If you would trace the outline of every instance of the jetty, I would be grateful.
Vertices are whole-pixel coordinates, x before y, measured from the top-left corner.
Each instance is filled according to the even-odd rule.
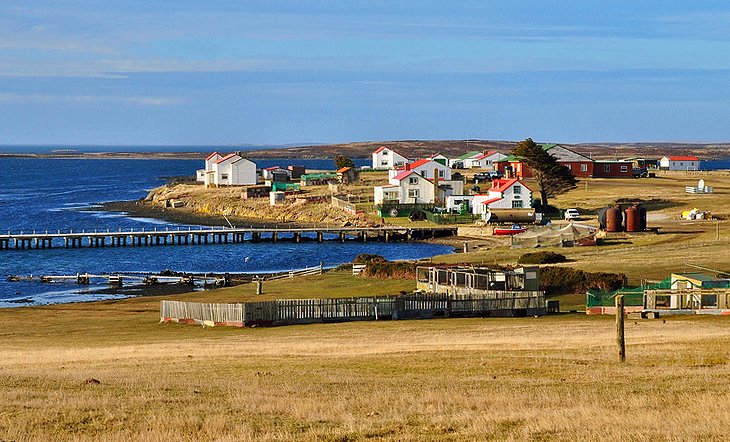
[[[372,227],[328,227],[294,228],[274,226],[275,227],[193,227],[172,229],[110,230],[55,230],[0,233],[0,250],[13,250],[62,248],[135,247],[173,245],[241,243],[247,241],[255,243],[265,241],[273,242],[284,241],[296,242],[313,241],[319,242],[328,241],[359,241],[363,242],[374,241],[390,242],[395,241],[407,241],[456,235],[457,231],[456,227],[400,227],[394,226]]]

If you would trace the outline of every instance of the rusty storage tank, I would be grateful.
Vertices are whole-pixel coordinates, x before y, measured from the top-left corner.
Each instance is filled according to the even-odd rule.
[[[634,205],[635,206],[630,206],[625,209],[625,227],[627,232],[636,232],[640,231],[639,224],[639,212],[638,207]]]
[[[647,212],[646,208],[640,205],[637,205],[637,206],[639,210],[639,227],[642,232],[647,230]]]
[[[622,214],[620,206],[611,206],[606,211],[606,232],[619,232],[623,230],[622,222],[623,220]]]

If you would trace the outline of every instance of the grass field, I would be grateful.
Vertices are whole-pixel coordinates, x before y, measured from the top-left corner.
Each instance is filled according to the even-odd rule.
[[[514,319],[464,319],[351,323],[252,329],[208,328],[159,323],[155,300],[132,299],[123,301],[0,311],[0,383],[4,405],[0,410],[0,440],[403,440],[724,440],[730,421],[730,396],[726,390],[730,367],[730,329],[725,318],[689,318],[630,322],[627,326],[628,364],[616,363],[612,318],[577,315]]]
[[[730,322],[728,317],[688,317],[663,320],[628,320],[626,331],[628,363],[616,363],[613,318],[571,314],[532,318],[368,322],[245,329],[159,324],[159,298],[146,298],[29,308],[0,309],[0,441],[51,440],[219,440],[223,441],[270,440],[453,440],[726,440],[730,421]],[[595,180],[556,199],[557,205],[591,212],[623,194],[654,201],[649,226],[660,226],[661,235],[611,236],[605,246],[557,250],[572,258],[567,264],[581,269],[624,272],[637,282],[644,278],[660,279],[690,262],[716,268],[730,268],[727,223],[721,221],[719,242],[715,222],[682,222],[675,219],[679,211],[698,206],[726,218],[730,176],[715,174],[705,177],[718,193],[701,197],[683,194],[684,185],[696,184],[697,178],[676,174],[648,180]],[[262,297],[249,285],[164,298],[214,302],[235,302],[260,299],[385,295],[415,288],[413,280],[381,280],[357,278],[345,272],[330,272],[323,275],[265,283]],[[439,262],[514,263],[523,251],[490,246],[467,253],[435,258]],[[583,294],[562,297],[563,308],[579,308]]]

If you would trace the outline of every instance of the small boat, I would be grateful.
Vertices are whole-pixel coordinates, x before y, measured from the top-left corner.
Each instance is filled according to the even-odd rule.
[[[518,234],[527,231],[527,228],[522,227],[514,223],[511,227],[503,227],[505,228],[495,227],[493,230],[493,235],[498,236],[505,236]]]

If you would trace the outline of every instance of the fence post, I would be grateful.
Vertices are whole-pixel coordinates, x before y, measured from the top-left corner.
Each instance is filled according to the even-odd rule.
[[[624,363],[626,359],[625,349],[624,320],[625,313],[624,312],[624,295],[618,295],[615,297],[616,317],[616,336],[618,347],[618,352],[619,362]]]
[[[261,295],[262,293],[262,282],[263,282],[261,278],[258,278],[256,281],[256,293],[257,295]]]

